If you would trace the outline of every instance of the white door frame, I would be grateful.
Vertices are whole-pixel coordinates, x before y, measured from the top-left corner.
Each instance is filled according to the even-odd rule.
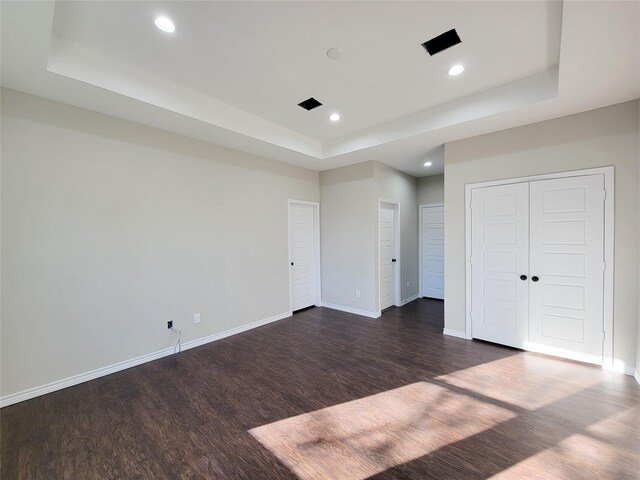
[[[315,286],[315,305],[319,306],[321,302],[321,275],[320,252],[320,203],[314,202],[290,199],[287,202],[287,212],[288,256],[287,254],[288,262],[289,292],[289,313],[291,313],[293,308],[292,300],[293,289],[292,280],[291,257],[291,205],[297,205],[312,206],[314,215],[314,258],[315,270],[314,274]]]
[[[419,273],[419,278],[418,293],[421,298],[423,297],[423,274],[422,270],[423,260],[423,226],[422,213],[423,209],[433,207],[444,207],[444,203],[431,203],[429,204],[423,204],[419,205]]]
[[[605,199],[604,212],[604,257],[605,261],[604,282],[604,293],[603,330],[604,334],[603,351],[603,368],[614,369],[613,350],[613,310],[614,276],[614,166],[603,167],[572,171],[538,175],[470,184],[465,185],[465,224],[466,250],[465,254],[466,268],[465,276],[466,280],[466,303],[465,334],[467,339],[472,339],[471,306],[471,197],[473,189],[499,185],[581,176],[601,174],[604,176]]]
[[[376,265],[377,279],[377,300],[378,312],[381,312],[380,303],[380,249],[380,210],[383,204],[391,206],[394,210],[394,258],[396,258],[395,267],[395,282],[393,290],[393,305],[398,306],[403,306],[400,299],[401,265],[401,234],[400,229],[401,225],[400,216],[400,202],[397,200],[378,198],[377,221],[376,229],[377,245],[377,251],[376,255],[377,261]]]

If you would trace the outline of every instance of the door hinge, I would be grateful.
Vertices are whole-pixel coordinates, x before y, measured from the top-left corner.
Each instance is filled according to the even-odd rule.
[[[605,333],[603,330],[602,335],[602,340],[604,343],[605,339]]]
[[[602,270],[605,271],[606,269],[606,261],[603,261],[602,264]]]
[[[606,200],[606,190],[603,190],[602,192],[602,196],[603,200]]]

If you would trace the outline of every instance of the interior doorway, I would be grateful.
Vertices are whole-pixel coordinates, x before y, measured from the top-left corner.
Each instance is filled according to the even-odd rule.
[[[399,202],[392,200],[384,200],[380,199],[378,213],[378,264],[379,286],[379,307],[381,311],[392,306],[400,306],[400,287],[399,283],[400,277],[400,227]]]
[[[290,312],[320,304],[320,253],[319,230],[319,204],[312,202],[289,200],[288,204],[289,232],[289,286]]]
[[[420,205],[419,210],[419,243],[420,247],[419,274],[420,281],[419,292],[421,297],[444,300],[444,203],[439,203]]]

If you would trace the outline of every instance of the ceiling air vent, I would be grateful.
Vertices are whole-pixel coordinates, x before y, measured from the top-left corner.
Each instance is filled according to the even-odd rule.
[[[308,111],[309,111],[318,107],[322,105],[319,101],[312,97],[298,104],[299,106]]]
[[[432,56],[461,42],[461,40],[454,28],[448,31],[425,42],[422,45],[428,53]]]

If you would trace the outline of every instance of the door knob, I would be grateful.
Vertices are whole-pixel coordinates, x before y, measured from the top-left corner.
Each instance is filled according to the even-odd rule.
[[[532,276],[531,279],[533,282],[537,282],[539,281],[539,277],[537,276]]]
[[[527,276],[523,274],[523,275],[520,276],[520,279],[523,281],[527,280]]]
[[[394,262],[398,261],[394,258],[390,261]]]
[[[294,266],[294,262],[291,262],[291,266]]]

